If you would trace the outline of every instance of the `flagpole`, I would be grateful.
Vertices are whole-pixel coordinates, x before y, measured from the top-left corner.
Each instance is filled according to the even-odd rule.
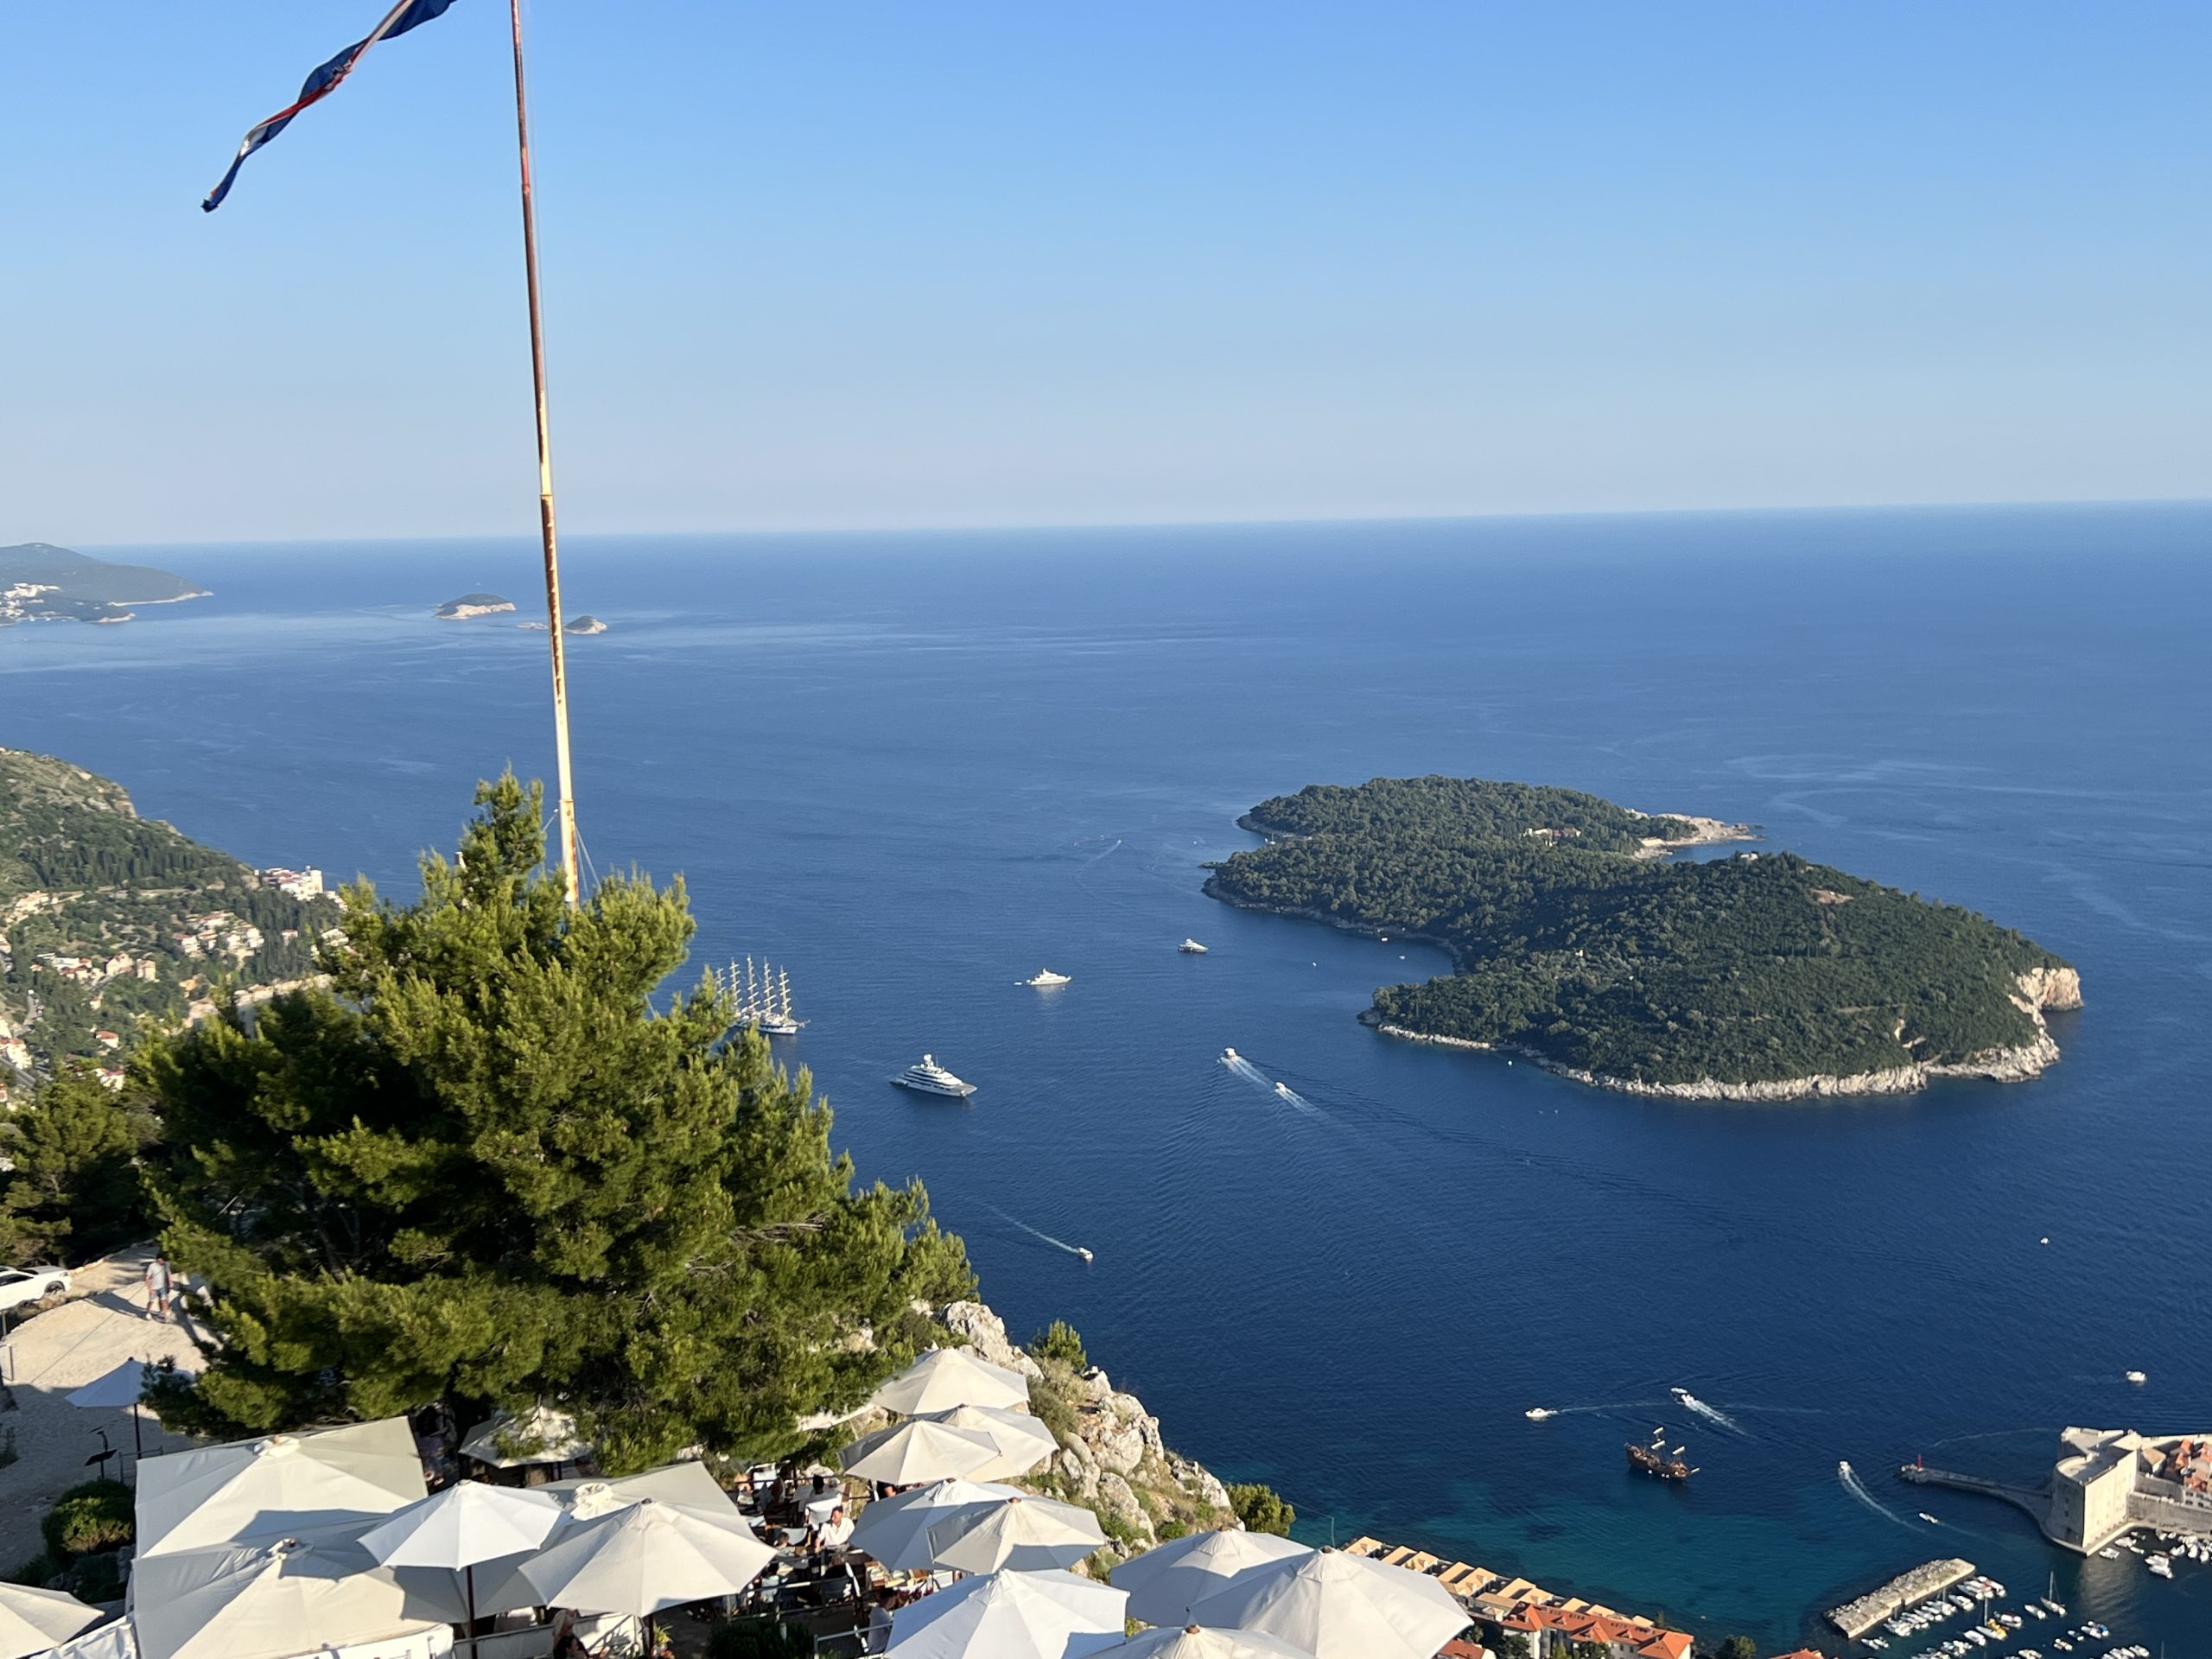
[[[521,205],[535,404],[541,531],[547,603],[555,725],[560,843],[569,903],[573,907],[581,902],[578,843],[570,761],[563,614],[561,602],[533,198],[526,111],[520,0],[510,0],[513,52]]]

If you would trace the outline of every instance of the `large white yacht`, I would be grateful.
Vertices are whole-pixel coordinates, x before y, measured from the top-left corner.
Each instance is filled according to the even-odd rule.
[[[1059,987],[1071,982],[1071,976],[1058,973],[1047,968],[1042,969],[1036,975],[1020,982],[1024,986],[1043,988]]]
[[[963,1097],[975,1093],[975,1087],[936,1064],[931,1055],[925,1054],[922,1059],[890,1079],[897,1085],[918,1091],[947,1096]]]

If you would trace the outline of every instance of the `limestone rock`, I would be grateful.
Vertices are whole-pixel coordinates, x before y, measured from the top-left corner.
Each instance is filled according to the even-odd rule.
[[[1096,1502],[1101,1511],[1139,1534],[1141,1541],[1148,1545],[1153,1534],[1149,1517],[1131,1486],[1121,1475],[1109,1472],[1099,1477]]]
[[[960,1301],[949,1304],[939,1313],[939,1319],[953,1334],[964,1339],[979,1358],[1033,1378],[1042,1375],[1041,1367],[1009,1340],[1003,1321],[988,1306],[974,1301]]]

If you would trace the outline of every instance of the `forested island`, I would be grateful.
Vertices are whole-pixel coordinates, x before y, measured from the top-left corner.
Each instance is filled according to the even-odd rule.
[[[71,620],[97,623],[118,623],[133,620],[129,605],[162,603],[207,596],[207,591],[187,579],[154,568],[110,563],[52,544],[32,543],[0,548],[0,626],[29,620]]]
[[[1426,982],[1381,988],[1364,1020],[1400,1037],[1515,1051],[1584,1082],[1641,1092],[1747,1099],[1912,1090],[1945,1074],[2009,1079],[2032,1077],[2058,1057],[2042,1011],[2081,1005],[2075,969],[2026,938],[1961,907],[1931,902],[1786,853],[1757,852],[1694,863],[1649,856],[1673,844],[1713,838],[1709,820],[1642,814],[1578,791],[1432,776],[1308,789],[1262,802],[1238,822],[1271,840],[1215,868],[1205,891],[1234,905],[1438,943],[1452,953],[1456,972]]]
[[[513,601],[496,594],[475,591],[446,601],[436,607],[434,615],[438,620],[465,620],[489,614],[513,612],[517,608]]]
[[[195,842],[167,823],[139,817],[122,786],[54,757],[0,748],[0,1087],[16,1072],[41,1074],[73,1056],[106,1062],[143,1017],[176,1018],[213,1005],[218,993],[251,991],[313,974],[316,941],[340,916],[334,899],[282,892],[270,879],[296,872],[257,873],[226,854]]]

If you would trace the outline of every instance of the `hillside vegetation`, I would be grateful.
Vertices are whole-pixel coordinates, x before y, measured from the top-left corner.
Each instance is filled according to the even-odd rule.
[[[339,917],[330,899],[298,899],[276,890],[232,856],[199,844],[166,823],[140,818],[120,785],[52,757],[0,748],[0,1040],[18,1038],[41,1071],[67,1055],[100,1056],[99,1030],[127,1038],[132,1022],[146,1015],[181,1015],[221,985],[240,989],[294,979],[314,971],[314,943]]]
[[[2067,970],[2065,963],[2021,935],[1957,906],[1937,904],[1783,853],[1680,863],[1633,857],[1641,842],[1683,838],[1684,822],[1649,818],[1582,793],[1472,779],[1423,779],[1309,790],[1261,804],[1244,822],[1284,838],[1234,856],[1216,870],[1207,891],[1231,903],[1284,912],[1310,912],[1344,926],[1431,937],[1452,950],[1459,971],[1426,983],[1377,990],[1374,1019],[1418,1035],[1521,1048],[1561,1069],[1642,1085],[1755,1084],[1970,1064],[1994,1051],[2027,1050],[2045,1035],[2021,977]]]

